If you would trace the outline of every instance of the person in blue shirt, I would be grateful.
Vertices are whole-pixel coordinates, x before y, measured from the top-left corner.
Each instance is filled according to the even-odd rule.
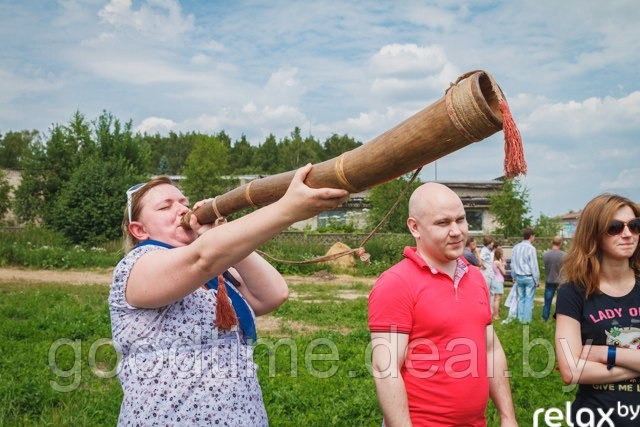
[[[517,314],[518,320],[522,323],[529,323],[532,318],[534,295],[540,276],[540,271],[538,265],[537,252],[532,243],[535,239],[535,231],[531,228],[526,228],[523,232],[523,240],[512,248],[511,269],[511,274],[518,291],[519,298],[517,308]]]

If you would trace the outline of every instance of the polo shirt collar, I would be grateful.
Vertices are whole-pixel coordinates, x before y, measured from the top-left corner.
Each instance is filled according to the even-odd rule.
[[[417,252],[417,247],[412,247],[406,246],[403,252],[403,256],[407,258],[413,262],[419,267],[424,270],[428,270],[434,275],[438,274],[440,271],[436,268],[428,264]],[[453,277],[458,276],[460,278],[468,271],[469,267],[469,263],[465,258],[461,256],[457,260],[456,272]]]

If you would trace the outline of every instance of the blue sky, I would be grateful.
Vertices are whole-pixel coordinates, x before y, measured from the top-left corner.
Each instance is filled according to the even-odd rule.
[[[441,97],[449,82],[470,69],[489,70],[506,94],[523,138],[529,172],[523,181],[530,191],[533,214],[553,215],[581,209],[588,200],[602,192],[616,192],[640,201],[640,85],[638,77],[640,66],[640,8],[636,1],[420,1],[273,1],[265,2],[149,0],[0,1],[0,132],[32,128],[45,132],[52,123],[66,123],[77,109],[92,120],[104,110],[146,132],[190,131],[215,132],[223,129],[235,139],[244,133],[253,144],[260,144],[271,131],[280,139],[296,126],[322,140],[332,133],[346,133],[365,143]],[[502,174],[502,137],[500,133],[437,161],[439,180],[490,180]],[[434,166],[428,165],[422,179],[434,179]]]

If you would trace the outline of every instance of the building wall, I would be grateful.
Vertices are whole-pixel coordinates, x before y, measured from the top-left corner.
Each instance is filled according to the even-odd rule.
[[[10,193],[10,198],[13,199],[14,193],[19,186],[21,182],[21,172],[19,171],[7,169],[3,169],[7,176],[9,183],[12,187],[12,191]],[[0,218],[2,222],[9,223],[18,222],[11,208],[8,213],[2,218]]]

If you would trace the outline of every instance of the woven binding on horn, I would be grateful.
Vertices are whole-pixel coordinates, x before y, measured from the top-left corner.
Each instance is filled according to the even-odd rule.
[[[352,193],[357,193],[358,191],[348,180],[345,174],[343,167],[344,158],[346,153],[343,153],[337,160],[335,164],[335,169],[336,177],[340,183],[343,187],[345,189]]]
[[[250,188],[253,182],[254,181],[250,181],[247,185],[245,189],[245,199],[250,206],[256,208],[258,207],[252,200],[250,193]]]
[[[452,85],[446,93],[445,99],[448,115],[454,125],[465,138],[471,142],[476,142],[484,139],[484,129],[491,128],[495,124],[487,117],[478,104],[471,90],[460,90],[458,85],[463,83],[457,83]],[[464,82],[463,79],[458,81]]]

